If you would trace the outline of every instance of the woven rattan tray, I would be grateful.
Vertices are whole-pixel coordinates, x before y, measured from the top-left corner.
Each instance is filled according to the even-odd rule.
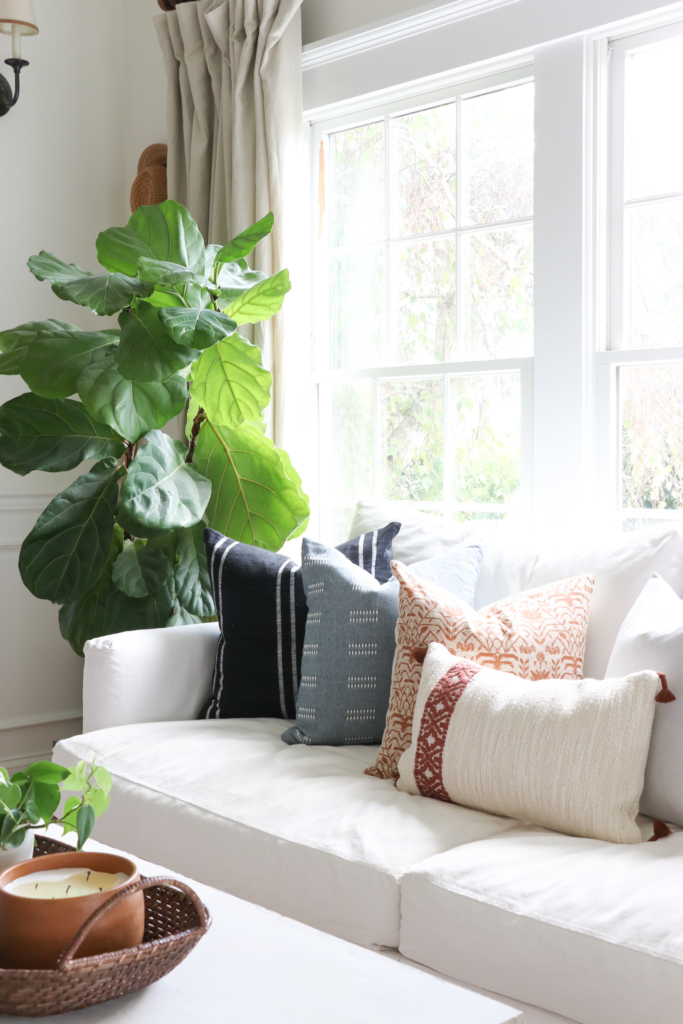
[[[184,959],[210,927],[211,920],[207,909],[191,888],[178,880],[164,877],[142,878],[115,895],[91,915],[62,955],[55,970],[0,970],[0,1013],[23,1017],[35,1017],[60,1014],[101,1003],[144,988],[166,975]],[[79,946],[94,923],[107,913],[108,909],[141,887],[144,891],[145,907],[145,931],[142,945],[133,948],[86,958],[75,959]],[[74,849],[58,841],[37,836],[34,857]]]

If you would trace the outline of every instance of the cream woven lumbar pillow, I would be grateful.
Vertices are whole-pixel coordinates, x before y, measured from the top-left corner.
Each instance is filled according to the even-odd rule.
[[[432,797],[538,824],[563,833],[617,843],[640,843],[641,834],[636,822],[660,678],[655,671],[642,671],[623,678],[529,681],[453,655],[441,644],[431,643],[426,657],[414,711],[412,742],[400,758],[397,788],[412,794]],[[674,700],[663,677],[660,699]]]
[[[394,561],[391,568],[400,585],[399,611],[389,707],[382,742],[375,765],[366,772],[383,778],[397,777],[399,755],[410,745],[413,714],[426,647],[432,642],[443,643],[452,653],[467,657],[480,664],[531,679],[549,678],[564,679],[581,679],[589,608],[595,577],[588,575],[565,580],[512,596],[476,611],[464,601],[440,587],[418,578],[402,563]]]

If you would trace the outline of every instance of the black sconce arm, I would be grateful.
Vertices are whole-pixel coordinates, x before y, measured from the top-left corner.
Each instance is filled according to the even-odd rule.
[[[14,95],[12,95],[12,90],[10,84],[4,76],[0,75],[0,117],[4,116],[15,105],[19,98],[20,92],[20,74],[23,67],[28,66],[29,62],[25,60],[16,58],[9,58],[4,62],[13,68],[15,77],[15,84]]]

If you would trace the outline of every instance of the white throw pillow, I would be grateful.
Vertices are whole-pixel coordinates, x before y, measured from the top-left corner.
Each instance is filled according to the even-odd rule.
[[[620,629],[607,670],[608,676],[635,672],[648,668],[665,674],[671,691],[678,700],[669,706],[660,706],[656,709],[649,755],[645,773],[645,782],[640,804],[642,814],[683,826],[683,602],[659,575],[654,574],[641,593]]]
[[[636,820],[660,678],[651,670],[616,679],[551,680],[531,681],[454,656],[441,644],[431,643],[426,656],[414,714],[411,746],[400,757],[397,789],[531,822],[572,835],[617,843],[640,843],[641,833]]]
[[[393,543],[394,558],[406,564],[445,553],[465,541],[482,545],[483,557],[473,605],[478,609],[522,591],[582,575],[595,574],[596,582],[589,615],[584,664],[584,677],[603,678],[621,624],[652,573],[658,572],[679,595],[683,595],[683,537],[675,530],[664,527],[628,532],[590,543],[563,535],[551,541],[533,542],[528,528],[500,522],[452,523],[440,517],[428,515],[400,502],[365,501],[358,504],[351,529],[351,536],[377,528],[392,520],[403,523]]]

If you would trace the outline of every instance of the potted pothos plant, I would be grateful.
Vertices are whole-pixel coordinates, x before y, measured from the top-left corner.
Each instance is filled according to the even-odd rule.
[[[108,807],[112,781],[110,774],[104,767],[82,761],[74,768],[66,768],[48,761],[40,761],[10,776],[5,768],[0,767],[0,870],[32,857],[35,830],[53,824],[61,826],[64,835],[74,831],[77,835],[77,849],[80,851],[93,829],[95,821]],[[68,792],[73,793],[66,800],[59,817],[57,813],[63,795]]]
[[[240,541],[275,550],[304,531],[309,517],[308,499],[288,456],[265,436],[263,413],[270,400],[271,375],[263,366],[259,348],[238,333],[238,326],[265,321],[278,312],[291,286],[287,269],[268,277],[250,268],[246,258],[273,227],[272,213],[224,246],[205,245],[198,227],[182,205],[169,201],[137,209],[125,227],[107,229],[97,237],[97,257],[105,272],[93,275],[44,251],[29,260],[29,268],[40,281],[48,280],[57,296],[106,317],[118,313],[118,328],[86,331],[52,318],[0,332],[0,374],[19,374],[30,390],[0,406],[0,464],[19,474],[65,471],[94,458],[95,464],[51,501],[22,545],[18,566],[24,583],[36,597],[60,604],[60,631],[80,655],[87,639],[124,630],[193,623],[215,616],[202,533],[206,524]],[[165,424],[188,407],[187,446],[162,432]]]

